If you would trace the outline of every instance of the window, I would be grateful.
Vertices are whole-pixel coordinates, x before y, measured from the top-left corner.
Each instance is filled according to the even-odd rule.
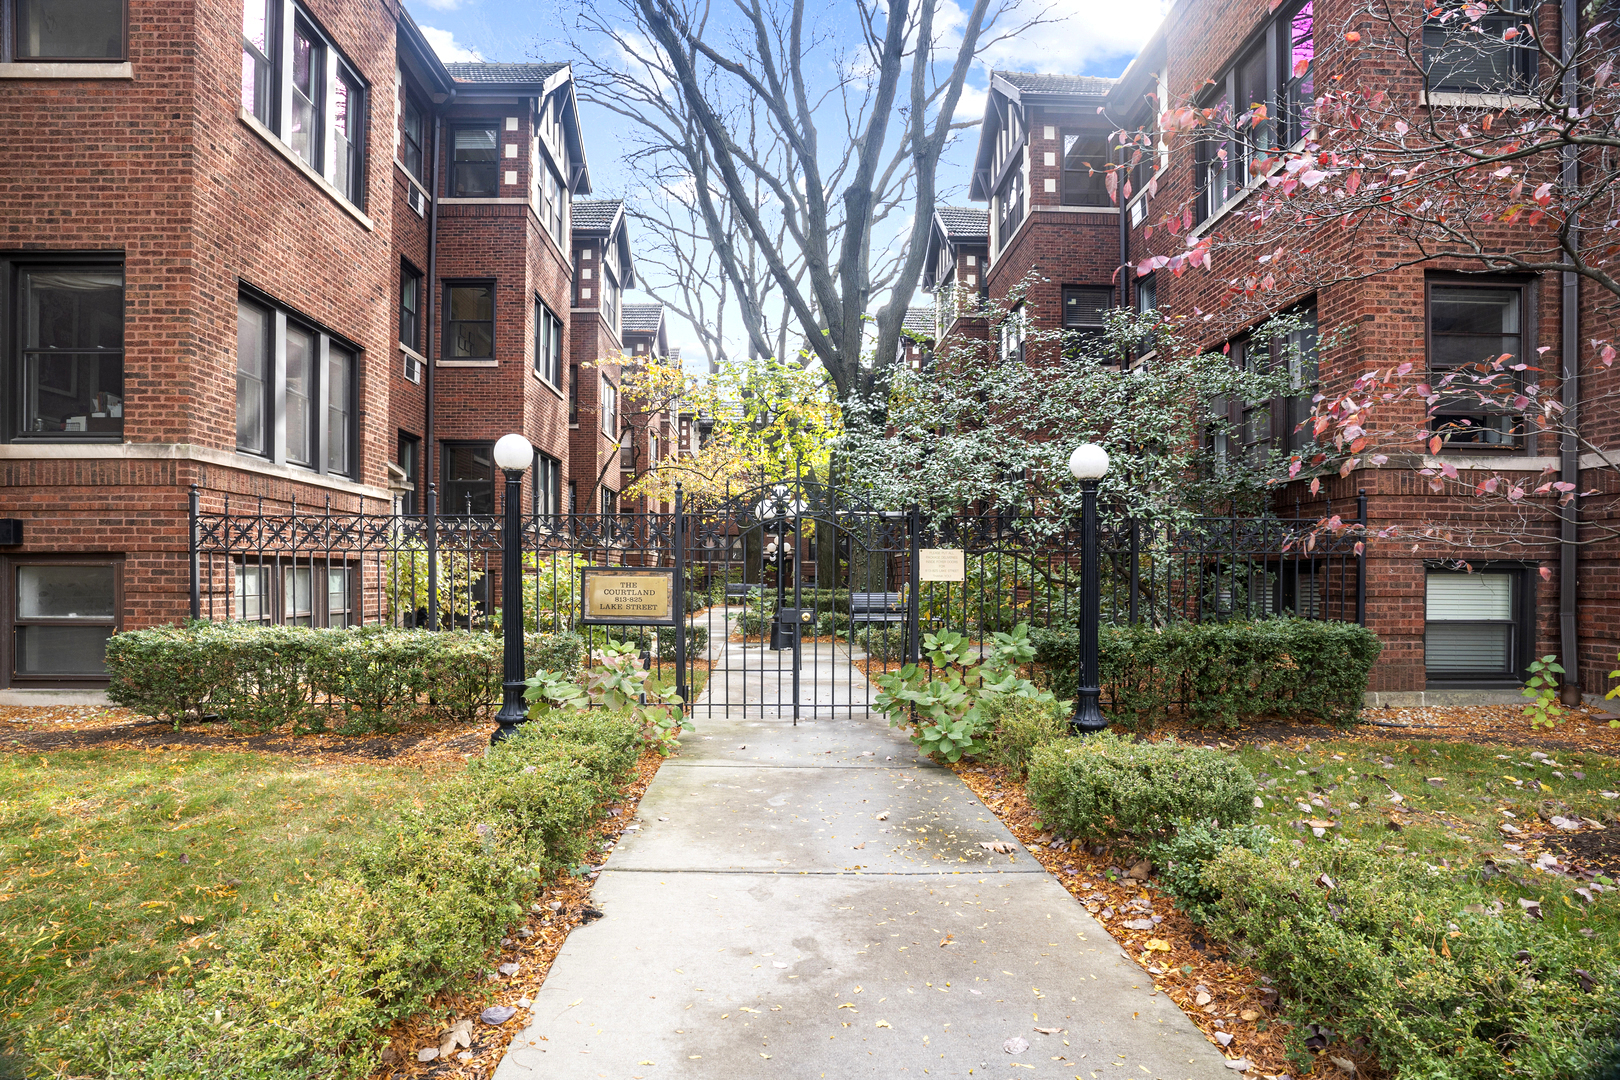
[[[550,166],[549,159],[541,148],[541,141],[536,137],[535,142],[536,202],[538,215],[544,229],[561,248],[564,243],[564,223],[566,218],[567,188]]]
[[[1288,48],[1283,76],[1284,95],[1284,122],[1286,126],[1283,139],[1285,145],[1292,146],[1304,137],[1309,125],[1310,110],[1314,107],[1314,33],[1313,0],[1307,0],[1286,19]]]
[[[420,481],[420,438],[401,431],[398,436],[397,451],[397,462],[403,474],[403,482],[407,487],[400,497],[400,513],[408,515],[418,514]]]
[[[1256,401],[1242,401],[1235,398],[1216,398],[1214,413],[1225,420],[1228,426],[1215,425],[1210,433],[1218,464],[1223,464],[1230,456],[1260,465],[1274,451],[1303,451],[1315,443],[1311,429],[1298,430],[1300,423],[1309,416],[1318,376],[1316,309],[1313,302],[1295,311],[1300,321],[1299,328],[1268,341],[1247,336],[1231,341],[1227,347],[1231,363],[1255,374],[1276,371],[1286,364],[1293,393]]]
[[[601,512],[604,517],[610,517],[618,513],[618,501],[619,493],[604,486],[601,490]]]
[[[1014,236],[1022,222],[1024,210],[1023,202],[1024,196],[1022,170],[1014,169],[1011,176],[997,196],[997,207],[1000,226],[998,232],[999,247],[1004,247]]]
[[[350,203],[360,208],[364,203],[364,151],[366,143],[367,86],[337,48],[291,0],[244,0],[241,34],[241,106]]]
[[[124,280],[121,265],[85,264],[16,265],[13,286],[14,336],[5,348],[9,361],[6,381],[17,405],[6,426],[16,438],[89,441],[121,439],[123,428]]]
[[[1134,309],[1137,313],[1142,314],[1156,310],[1156,284],[1155,275],[1150,275],[1138,278],[1135,283],[1136,292]]]
[[[1023,350],[1025,339],[1025,329],[1026,311],[1021,305],[1011,310],[1002,321],[998,329],[998,340],[1002,361],[1016,363],[1023,361]]]
[[[237,621],[340,628],[358,624],[353,588],[357,578],[354,567],[324,559],[303,560],[295,558],[290,564],[282,560],[245,562],[235,566],[233,616]]]
[[[618,439],[618,412],[617,389],[604,374],[601,379],[601,431],[611,439]]]
[[[561,509],[561,483],[562,469],[561,462],[536,450],[534,461],[532,500],[535,514],[555,525]]]
[[[445,287],[445,306],[448,313],[444,329],[443,358],[456,360],[475,359],[494,361],[494,306],[495,288],[493,283],[477,284],[450,284]]]
[[[0,560],[5,576],[0,591],[7,595],[3,610],[9,657],[7,674],[11,683],[105,680],[105,642],[120,626],[122,603],[122,561],[103,556],[67,559],[25,558]]]
[[[408,263],[401,263],[399,298],[399,342],[406,348],[416,353],[421,353],[421,317],[422,275]],[[418,362],[414,356],[406,356],[404,374],[409,381],[416,382],[419,378]]]
[[[1061,204],[1068,205],[1108,206],[1111,202],[1106,189],[1106,180],[1110,158],[1107,134],[1101,133],[1084,133],[1064,132],[1062,136],[1063,149],[1061,191]]]
[[[1437,383],[1450,373],[1480,365],[1504,354],[1523,360],[1523,288],[1516,284],[1479,285],[1432,282],[1428,283],[1429,373]],[[1524,416],[1501,408],[1493,408],[1472,394],[1445,395],[1431,413],[1430,424],[1448,449],[1522,450],[1526,447]],[[1517,375],[1512,382],[1504,383],[1504,388],[1517,385]]]
[[[579,422],[579,368],[578,364],[572,364],[569,370],[568,401],[568,411],[569,423],[571,427],[577,427]]]
[[[617,279],[611,270],[604,265],[602,274],[600,307],[605,321],[616,336],[619,332],[619,312],[618,305],[619,291]]]
[[[494,476],[493,443],[466,444],[446,443],[443,452],[443,469],[444,511],[447,515],[490,514],[494,512]]]
[[[578,514],[577,481],[569,480],[567,486],[567,512],[571,515]]]
[[[239,298],[236,369],[237,450],[332,475],[356,476],[357,438],[358,357],[355,349],[289,312],[259,298]]]
[[[626,431],[620,444],[619,454],[621,471],[635,472],[636,462],[636,434],[633,428]]]
[[[497,180],[499,137],[496,127],[475,126],[453,128],[452,196],[457,197],[493,197],[498,193]]]
[[[1423,31],[1423,56],[1429,90],[1445,92],[1504,92],[1523,87],[1535,70],[1534,34],[1519,33],[1516,40],[1504,40],[1504,33],[1529,21],[1514,1],[1492,4],[1477,21],[1469,19],[1465,4],[1452,0],[1435,5]]]
[[[563,346],[562,320],[537,298],[534,303],[534,327],[535,343],[534,372],[554,387],[560,387]]]
[[[420,182],[424,182],[424,149],[426,142],[426,128],[423,111],[413,98],[408,95],[404,96],[401,121],[400,162],[409,174]]]
[[[127,18],[124,0],[15,0],[14,55],[17,60],[48,61],[121,60],[125,58]]]
[[[1517,680],[1525,659],[1520,653],[1530,644],[1523,570],[1483,570],[1470,573],[1447,569],[1431,569],[1426,573],[1425,668],[1429,680]]]
[[[1099,343],[1103,340],[1105,313],[1114,307],[1115,291],[1109,287],[1065,286],[1062,290],[1063,312],[1063,324],[1070,340],[1079,339],[1086,344]]]

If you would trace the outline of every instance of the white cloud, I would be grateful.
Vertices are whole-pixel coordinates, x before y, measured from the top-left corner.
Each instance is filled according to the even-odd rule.
[[[976,121],[983,117],[987,101],[988,87],[976,87],[964,83],[953,117],[957,122]]]
[[[455,10],[461,6],[461,0],[419,0],[423,5],[432,9],[446,11]]]
[[[458,45],[455,41],[452,32],[423,25],[420,28],[423,35],[443,62],[478,62],[484,59],[477,51]]]
[[[1056,0],[1048,10],[1048,18],[1055,20],[992,46],[983,59],[992,68],[1033,70],[1038,72],[1116,76],[1162,22],[1169,5],[1163,0],[1138,0],[1132,3],[1099,3],[1094,0]]]

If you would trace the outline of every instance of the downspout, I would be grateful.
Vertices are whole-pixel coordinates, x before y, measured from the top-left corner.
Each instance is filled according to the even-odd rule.
[[[438,298],[436,271],[438,202],[440,193],[440,167],[442,119],[435,111],[432,146],[433,164],[431,175],[432,197],[429,201],[427,288],[424,307],[425,338],[423,342],[426,361],[425,414],[421,488],[424,498],[426,514],[429,628],[439,630],[437,543],[437,499],[434,481],[437,456],[435,440],[435,374],[434,315]]]
[[[1561,480],[1574,486],[1561,514],[1559,565],[1559,632],[1564,676],[1560,690],[1561,703],[1576,707],[1582,702],[1579,660],[1577,576],[1578,572],[1579,412],[1579,276],[1570,270],[1562,273],[1561,319],[1561,392],[1564,430],[1561,440]],[[1562,91],[1568,104],[1577,103],[1578,83],[1574,61],[1577,37],[1577,0],[1561,0],[1561,54],[1565,66]],[[1564,146],[1561,152],[1560,182],[1567,193],[1578,184],[1578,160],[1574,146]],[[1580,236],[1578,221],[1571,226],[1571,240],[1578,248]]]

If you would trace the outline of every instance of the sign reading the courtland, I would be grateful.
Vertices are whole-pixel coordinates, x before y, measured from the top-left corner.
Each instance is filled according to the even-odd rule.
[[[582,567],[582,622],[586,624],[640,624],[675,625],[675,568]]]

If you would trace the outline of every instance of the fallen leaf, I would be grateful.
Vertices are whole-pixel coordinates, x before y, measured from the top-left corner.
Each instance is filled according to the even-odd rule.
[[[882,1028],[893,1028],[886,1020],[880,1020],[875,1023],[875,1027]]]
[[[505,1023],[513,1017],[517,1010],[513,1006],[496,1005],[484,1009],[480,1015],[480,1019],[486,1024],[493,1026],[498,1026]]]
[[[1033,1030],[1039,1033],[1047,1035],[1060,1034],[1064,1029],[1054,1027],[1050,1028],[1040,1027],[1035,1027]]]
[[[1212,999],[1210,994],[1206,992],[1199,992],[1195,998],[1195,1005],[1200,1008],[1211,1003]]]
[[[1018,1054],[1023,1052],[1029,1048],[1029,1042],[1020,1036],[1013,1036],[1004,1041],[1003,1046],[1004,1052],[1011,1054]]]
[[[1259,1011],[1250,1009],[1244,1010],[1239,1014],[1241,1019],[1247,1022],[1252,1022],[1259,1019],[1261,1015]]]
[[[1148,940],[1143,948],[1148,951],[1163,951],[1168,952],[1172,950],[1170,944],[1162,939],[1153,938]]]

